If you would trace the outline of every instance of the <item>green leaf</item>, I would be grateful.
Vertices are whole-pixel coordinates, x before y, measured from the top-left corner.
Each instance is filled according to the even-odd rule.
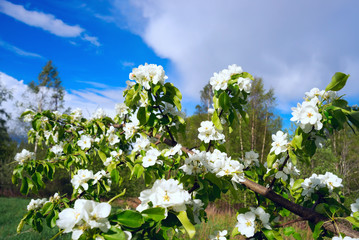
[[[320,235],[320,234],[323,230],[321,228],[324,222],[323,221],[319,221],[321,222],[318,222],[315,226],[313,233],[313,239],[318,239]]]
[[[358,128],[359,128],[359,111],[354,111],[350,112],[347,116],[348,118],[354,125],[355,126]]]
[[[296,149],[302,149],[303,135],[301,134],[296,134],[293,138],[291,144],[292,142],[292,146]]]
[[[230,99],[227,93],[226,92],[222,92],[219,97],[219,104],[221,108],[225,111],[227,111],[229,109],[230,105]]]
[[[163,208],[157,207],[155,208],[150,208],[143,211],[141,213],[145,218],[149,218],[154,220],[155,221],[160,221],[166,218],[165,213],[165,209]]]
[[[98,154],[100,158],[103,162],[106,162],[107,158],[106,154],[103,152],[99,150],[98,149]]]
[[[125,233],[120,229],[115,227],[111,227],[109,231],[105,234],[101,235],[106,239],[104,240],[125,240],[127,239]]]
[[[58,215],[57,211],[51,211],[46,218],[47,227],[48,225],[50,228],[54,228],[56,225],[56,221],[58,217]]]
[[[141,176],[144,171],[144,169],[142,165],[138,164],[136,164],[132,170],[130,178],[131,180],[133,176],[136,176],[138,178]]]
[[[301,183],[305,181],[302,179],[297,179],[294,183],[292,189],[292,191],[295,191],[301,188]]]
[[[232,238],[237,235],[241,234],[240,233],[238,229],[238,227],[234,227],[232,231],[231,236]]]
[[[118,222],[122,225],[133,228],[139,228],[144,223],[144,219],[142,215],[138,212],[131,210],[125,210],[121,212],[116,214],[116,218]]]
[[[194,238],[192,237],[194,236],[196,231],[195,228],[191,222],[189,220],[186,211],[182,211],[178,213],[177,217],[184,227],[188,234],[190,238]]]
[[[289,156],[293,164],[296,165],[297,163],[297,157],[293,150],[289,150],[288,153],[289,151]]]
[[[219,187],[221,190],[223,186],[223,185],[221,181],[215,174],[211,173],[207,173],[205,176],[205,178],[211,182],[212,183]]]
[[[117,169],[113,169],[111,172],[111,179],[114,184],[117,184],[118,183],[120,178],[119,171]]]
[[[21,189],[20,187],[20,192],[25,195],[27,195],[29,191],[28,178],[26,177],[25,176],[22,180]]]
[[[278,232],[274,230],[262,229],[264,230],[262,230],[264,234],[268,240],[281,240],[283,239],[279,232]]]
[[[354,225],[354,226],[359,227],[359,220],[356,219],[356,218],[349,216],[350,217],[346,217],[347,220]]]
[[[53,209],[53,205],[54,206],[52,202],[47,202],[47,204],[46,202],[42,208],[42,214],[46,215],[44,214],[46,214]]]
[[[339,72],[336,72],[332,78],[332,80],[326,88],[325,91],[330,91],[328,90],[334,91],[338,91],[342,89],[345,86],[346,82],[350,75],[349,74],[347,75],[343,73]]]
[[[288,236],[294,233],[295,231],[296,230],[292,227],[287,227],[283,229],[283,231],[284,235]]]
[[[173,102],[179,111],[181,111],[181,100],[176,96],[173,97]]]
[[[267,164],[268,168],[271,168],[273,164],[277,158],[277,157],[274,152],[272,152],[268,154],[267,159]]]
[[[148,119],[146,116],[147,115],[146,112],[146,108],[144,107],[140,107],[137,114],[137,118],[140,122],[140,125],[145,125]]]
[[[223,130],[223,128],[221,122],[219,118],[216,110],[215,110],[212,116],[212,121],[215,127],[219,130]]]

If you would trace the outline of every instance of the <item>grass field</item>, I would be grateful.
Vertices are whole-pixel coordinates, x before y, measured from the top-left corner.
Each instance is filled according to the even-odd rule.
[[[47,240],[54,236],[58,231],[58,229],[51,229],[45,226],[42,233],[38,233],[29,228],[29,226],[25,226],[20,234],[17,234],[16,231],[17,226],[24,214],[27,212],[26,207],[31,200],[26,199],[12,198],[8,198],[0,197],[0,239],[5,240]],[[72,239],[68,234],[61,237],[61,239]]]

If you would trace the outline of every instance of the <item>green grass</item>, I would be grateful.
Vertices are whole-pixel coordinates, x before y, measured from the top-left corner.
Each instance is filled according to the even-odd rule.
[[[17,234],[16,230],[17,226],[24,215],[27,211],[26,207],[31,200],[26,199],[14,198],[8,198],[0,197],[0,239],[7,240],[47,240],[54,236],[58,232],[58,228],[50,229],[46,225],[41,233],[36,232],[29,227],[31,226],[25,225],[21,233]],[[59,239],[71,239],[70,234],[65,234],[67,235],[62,235]]]

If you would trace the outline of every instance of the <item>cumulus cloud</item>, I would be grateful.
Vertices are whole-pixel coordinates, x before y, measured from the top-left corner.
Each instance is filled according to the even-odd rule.
[[[357,14],[355,10],[359,8],[359,3],[355,1],[340,2],[336,1],[307,1],[289,2],[284,0],[276,1],[263,1],[259,4],[254,1],[211,1],[201,0],[197,1],[133,0],[127,5],[122,1],[116,0],[112,3],[120,15],[127,17],[126,27],[130,28],[133,32],[140,35],[144,40],[158,55],[171,61],[171,67],[172,79],[176,79],[187,100],[191,101],[209,80],[213,73],[227,67],[227,65],[235,63],[242,66],[244,70],[263,78],[266,88],[273,87],[281,107],[285,107],[287,102],[301,100],[304,93],[314,86],[324,88],[329,82],[334,72],[349,70],[347,63],[349,58],[353,64],[359,61],[357,46],[359,39],[359,34],[356,30]],[[352,88],[350,94],[359,95],[359,82],[352,80]],[[358,71],[352,72],[352,79],[359,78]]]
[[[26,51],[19,48],[0,39],[0,47],[1,47],[17,54],[21,56],[37,58],[42,58],[44,57],[38,54]]]
[[[99,108],[103,108],[108,116],[115,117],[115,104],[123,102],[122,92],[124,88],[115,88],[104,84],[98,85],[94,84],[100,89],[90,89],[70,90],[66,91],[64,99],[65,101],[65,109],[69,107],[72,109],[79,108],[83,109],[84,116],[89,117]],[[0,72],[0,85],[1,85],[12,91],[13,98],[7,101],[2,103],[2,108],[11,115],[11,119],[8,122],[8,126],[10,131],[23,135],[24,128],[19,128],[18,118],[25,109],[20,107],[16,107],[16,103],[20,103],[24,101],[24,97],[23,95],[27,90],[27,86],[22,80],[18,80],[13,77],[8,75],[4,72]],[[36,105],[35,99],[31,99],[31,95],[27,101],[33,101]],[[93,82],[87,82],[91,85]]]
[[[97,37],[93,37],[86,34],[84,29],[78,25],[70,25],[65,23],[60,19],[56,18],[54,15],[36,11],[27,10],[24,6],[15,4],[5,0],[0,0],[0,12],[9,16],[13,18],[30,26],[37,27],[49,32],[57,36],[69,38],[70,37],[80,37],[84,40],[87,41],[96,46],[100,46]]]

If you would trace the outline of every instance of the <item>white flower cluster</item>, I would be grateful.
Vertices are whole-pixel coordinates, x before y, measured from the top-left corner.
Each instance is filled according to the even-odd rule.
[[[27,205],[27,209],[28,211],[33,210],[37,210],[41,208],[42,208],[42,207],[47,201],[46,197],[41,199],[31,199],[30,203]]]
[[[237,218],[238,222],[235,227],[237,227],[239,232],[243,235],[244,235],[248,238],[254,236],[255,232],[257,226],[266,228],[267,229],[271,229],[269,222],[270,214],[265,212],[263,208],[259,207],[257,208],[253,208],[251,207],[249,212],[247,212],[243,214],[238,214]]]
[[[92,115],[91,118],[92,120],[105,118],[107,116],[105,112],[102,108],[98,108]]]
[[[110,178],[110,174],[105,172],[104,170],[99,171],[95,174],[94,175],[92,170],[83,169],[79,169],[81,170],[78,170],[77,174],[72,177],[71,182],[75,190],[78,189],[79,189],[79,192],[82,192],[81,188],[80,190],[80,185],[85,191],[88,190],[89,184],[88,186],[88,181],[93,180],[92,185],[98,184],[97,183],[98,181],[104,177],[108,179],[107,180],[108,184],[111,184]]]
[[[210,78],[210,84],[212,85],[213,91],[224,90],[228,89],[228,83],[231,79],[232,76],[237,74],[241,74],[243,71],[241,67],[234,64],[228,66],[228,69],[224,69],[218,73],[214,73],[213,77]],[[239,77],[236,83],[239,87],[239,89],[249,93],[251,88],[251,80],[252,79]]]
[[[93,139],[88,135],[85,134],[81,135],[81,136],[80,140],[77,141],[77,145],[80,146],[81,149],[84,150],[91,147],[92,141],[93,143]]]
[[[124,118],[129,111],[129,109],[125,103],[120,103],[115,105],[116,114],[118,114],[120,118]]]
[[[215,127],[212,121],[202,121],[201,123],[201,127],[199,128],[198,129],[199,132],[198,137],[200,140],[206,142],[204,143],[208,143],[212,140],[217,140],[221,141],[225,139],[225,135],[220,132]]]
[[[279,171],[275,174],[275,178],[278,179],[280,178],[284,180],[282,181],[287,181],[288,178],[292,176],[299,176],[300,171],[296,168],[290,160],[286,162],[286,164],[281,171]],[[285,157],[282,157],[282,158],[275,161],[272,167],[273,168],[279,169],[279,168],[284,162],[285,161]],[[292,177],[291,180],[291,184],[294,183],[294,179]],[[270,170],[269,168],[268,171]]]
[[[107,232],[111,226],[107,218],[111,211],[111,205],[107,203],[99,203],[91,200],[79,199],[75,201],[74,208],[67,208],[59,213],[59,218],[56,222],[56,224],[60,229],[64,229],[64,233],[72,232],[72,239],[77,240],[83,234],[85,230],[90,229],[99,228],[103,232]]]
[[[313,126],[316,131],[322,129],[323,125],[321,121],[323,116],[319,113],[318,104],[321,102],[319,98],[325,99],[326,98],[334,98],[333,94],[336,94],[333,92],[327,92],[327,93],[323,90],[321,91],[317,88],[313,88],[310,92],[306,92],[306,96],[305,101],[301,104],[297,102],[297,107],[291,108],[293,112],[292,113],[293,117],[289,120],[299,123],[300,128],[305,132],[308,133],[312,130]]]
[[[331,239],[334,240],[359,240],[359,238],[352,238],[348,236],[343,237],[341,236],[335,236]]]
[[[139,138],[137,138],[135,144],[134,142],[132,152],[138,152],[142,150],[147,151],[149,149],[151,141],[150,143],[150,140],[146,136],[141,134]]]
[[[22,152],[16,154],[14,158],[14,160],[18,162],[18,164],[23,165],[26,161],[31,159],[35,159],[35,155],[34,153],[29,151],[25,149],[23,149]]]
[[[210,240],[225,240],[227,239],[226,236],[228,234],[227,230],[222,230],[224,231],[216,231],[214,235],[211,235],[209,236]]]
[[[80,121],[82,118],[82,109],[78,108],[77,108],[71,112],[71,117],[73,121]]]
[[[171,114],[173,116],[179,116],[183,118],[185,118],[185,113],[181,111],[177,111],[179,110],[173,105],[169,103],[165,102],[164,101],[164,105],[163,114]]]
[[[326,172],[324,175],[320,174],[318,175],[314,173],[311,177],[305,179],[303,183],[301,185],[303,189],[302,194],[307,199],[316,191],[317,191],[322,188],[328,188],[330,193],[335,188],[344,186],[341,184],[343,180],[330,172]]]
[[[31,111],[23,117],[23,121],[26,122],[32,122],[33,118],[35,114],[31,109],[27,109],[23,112],[26,112]]]
[[[277,133],[276,134],[272,134],[272,139],[273,141],[271,145],[272,145],[270,152],[274,152],[277,156],[278,155],[283,152],[286,152],[287,150],[288,141],[287,138],[287,133],[283,133],[282,131],[277,131]]]
[[[111,151],[110,154],[111,156],[105,160],[107,161],[104,162],[104,166],[106,166],[106,167],[110,165],[113,161],[117,161],[121,159],[120,158],[123,153],[124,152],[120,149],[117,151]]]
[[[246,151],[245,156],[243,160],[244,166],[246,168],[252,166],[252,165],[259,166],[259,162],[258,160],[259,154],[253,151],[249,151],[251,152],[247,152]]]
[[[125,132],[125,136],[126,140],[127,140],[133,136],[138,128],[139,128],[139,120],[137,118],[137,110],[133,115],[129,117],[130,122],[126,123],[123,129]]]
[[[146,90],[150,89],[150,83],[157,84],[157,83],[164,84],[164,82],[168,77],[166,76],[162,66],[158,66],[155,64],[148,64],[146,63],[145,65],[141,65],[137,68],[133,68],[132,72],[130,73],[129,78],[131,80],[135,80],[136,82],[141,84]]]
[[[43,207],[44,204],[48,202],[54,202],[59,200],[60,198],[59,194],[57,193],[55,193],[53,197],[52,195],[48,201],[46,198],[38,199],[31,199],[30,203],[27,205],[27,209],[28,211],[33,210],[37,210]]]
[[[236,160],[232,160],[230,156],[229,158],[226,153],[221,152],[216,149],[212,153],[203,151],[201,152],[194,150],[194,154],[189,154],[189,157],[185,159],[184,165],[179,168],[183,170],[186,174],[191,175],[195,175],[208,172],[214,173],[218,177],[228,176],[232,176],[232,180],[238,183],[244,181],[244,177],[243,173],[244,165],[240,163],[240,162]]]
[[[107,132],[106,135],[108,139],[108,143],[112,146],[115,145],[115,144],[120,142],[120,141],[119,137],[115,134],[116,130],[113,126],[110,126],[110,127]]]
[[[164,156],[167,157],[173,156],[177,154],[182,155],[182,149],[181,151],[182,145],[180,144],[175,144],[177,145],[167,150],[164,150]]]
[[[152,188],[142,191],[139,198],[141,200],[141,204],[135,209],[140,212],[151,207],[149,204],[151,202],[153,207],[161,207],[167,209],[165,214],[167,217],[167,210],[171,209],[177,212],[184,211],[186,210],[186,204],[191,204],[191,195],[187,191],[183,189],[183,185],[174,179],[164,180],[166,179],[159,179],[161,180],[156,180]]]
[[[319,90],[318,88],[312,88],[310,91],[305,93],[305,100],[309,101],[314,98],[322,98],[324,100],[334,100],[337,96],[336,92],[332,91]]]
[[[151,147],[146,153],[146,154],[142,159],[142,163],[143,167],[147,168],[147,167],[155,165],[156,163],[158,164],[162,164],[163,162],[157,158],[161,155],[161,153],[158,149]]]
[[[63,152],[63,148],[65,144],[64,142],[60,142],[60,143],[51,147],[50,150],[52,152],[56,154],[54,155],[60,156]]]
[[[359,198],[355,200],[357,201],[356,202],[350,205],[352,213],[358,212],[359,210]]]

